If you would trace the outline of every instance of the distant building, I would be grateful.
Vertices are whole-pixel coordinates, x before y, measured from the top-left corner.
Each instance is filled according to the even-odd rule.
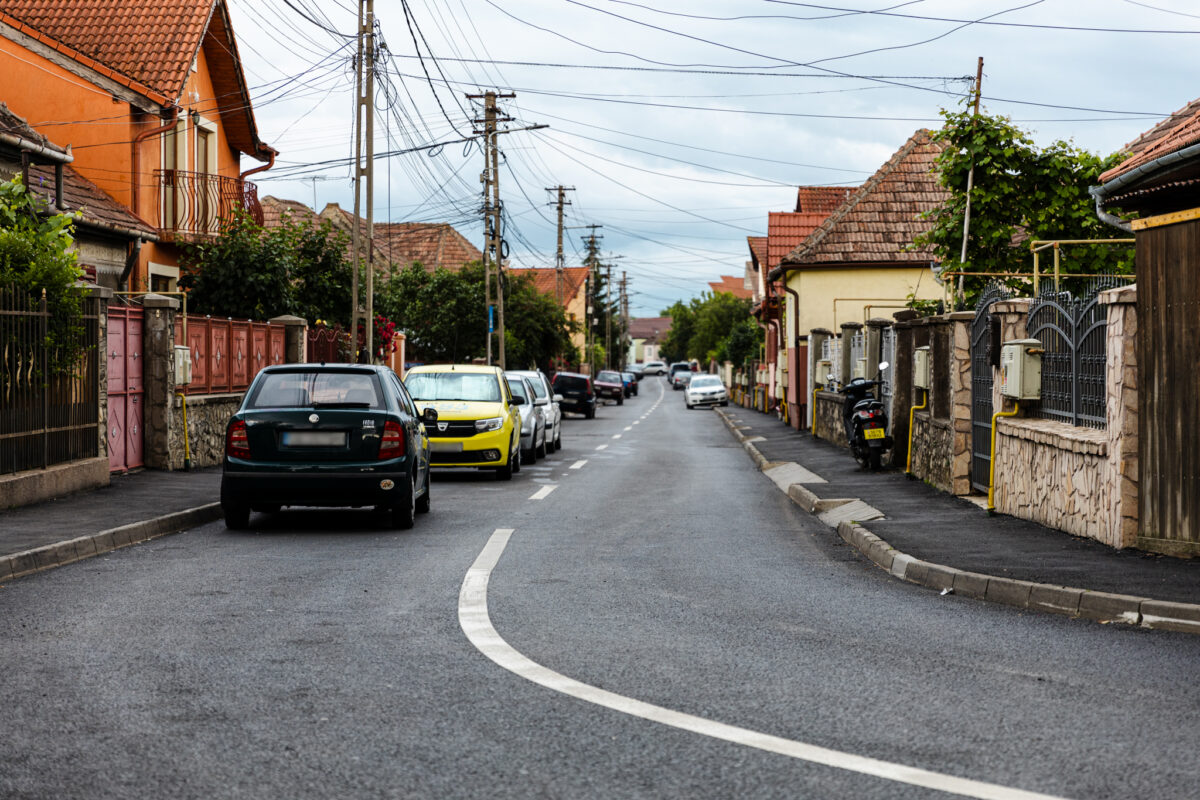
[[[654,317],[650,318],[634,318],[630,320],[628,335],[631,339],[627,363],[642,363],[649,361],[661,360],[659,351],[662,342],[670,330],[672,322],[671,317]]]

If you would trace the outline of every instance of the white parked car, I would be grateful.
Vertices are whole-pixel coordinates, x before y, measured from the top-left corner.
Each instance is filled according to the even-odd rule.
[[[720,378],[714,375],[699,374],[694,376],[685,389],[685,405],[689,410],[698,406],[728,405],[728,393]]]
[[[528,379],[535,393],[535,405],[542,408],[545,420],[545,439],[547,452],[553,452],[562,449],[562,412],[559,403],[562,397],[554,392],[551,382],[541,370],[511,370],[507,373],[519,375]]]
[[[520,438],[521,460],[522,464],[534,464],[538,458],[547,456],[545,417],[542,408],[534,403],[535,393],[530,381],[525,377],[506,371],[505,376],[514,399],[518,401],[518,409],[521,421],[521,434]]]
[[[665,374],[667,370],[667,365],[661,361],[648,361],[641,368],[642,374],[648,376]]]

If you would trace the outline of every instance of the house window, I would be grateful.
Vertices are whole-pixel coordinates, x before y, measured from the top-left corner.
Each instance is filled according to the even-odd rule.
[[[178,291],[178,280],[180,276],[180,268],[151,262],[149,266],[149,291],[157,293]]]
[[[187,153],[186,119],[180,119],[176,126],[163,135],[162,168],[165,176],[160,189],[163,193],[161,228],[172,230],[183,227],[187,216],[187,203],[186,180],[178,171],[186,169]]]
[[[217,155],[217,130],[215,125],[202,117],[196,117],[196,152],[195,159],[197,211],[198,230],[215,234],[218,229],[220,215],[219,206]]]

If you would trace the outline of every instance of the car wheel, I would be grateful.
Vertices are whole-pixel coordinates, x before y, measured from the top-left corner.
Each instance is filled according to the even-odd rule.
[[[586,419],[595,419],[595,408],[593,407],[586,412]]]
[[[561,434],[561,426],[557,433],[556,437],[554,441],[554,447],[556,452],[561,451],[562,447]]]
[[[536,455],[541,458],[546,458],[550,449],[547,444],[545,437],[543,435],[543,440],[536,450]]]
[[[226,528],[232,530],[241,530],[247,528],[249,524],[250,507],[245,504],[228,504],[222,503],[222,510]]]
[[[399,529],[410,529],[414,526],[415,512],[415,489],[412,481],[405,480],[400,489],[401,496],[392,507],[392,526]]]
[[[508,481],[512,479],[514,473],[519,470],[519,465],[514,467],[515,457],[515,451],[510,451],[507,463],[503,466],[497,469],[497,479],[501,481]]]
[[[617,400],[617,405],[623,405],[624,401],[624,397],[620,396]]]
[[[536,447],[531,447],[530,449],[522,452],[522,464],[527,463],[531,465],[537,463],[538,455]]]
[[[281,510],[281,506],[278,504],[267,504],[265,505],[257,505],[252,508],[252,510],[268,514],[276,514]]]
[[[727,402],[729,401],[723,401],[719,404],[723,407],[727,407],[729,403]]]
[[[431,481],[432,473],[427,470],[426,477],[426,481],[425,492],[417,499],[415,504],[417,512],[422,514],[429,513],[431,509]]]

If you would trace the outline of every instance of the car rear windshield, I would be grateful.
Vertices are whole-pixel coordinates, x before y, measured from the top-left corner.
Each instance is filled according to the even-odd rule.
[[[560,375],[555,376],[554,383],[555,387],[562,389],[586,391],[588,387],[587,379],[583,377]]]
[[[308,371],[304,372],[281,372],[265,373],[257,383],[254,392],[247,400],[247,408],[259,409],[270,408],[307,408],[336,407],[381,409],[385,408],[380,385],[376,376],[370,373]]]
[[[495,376],[490,374],[447,372],[409,373],[404,382],[414,400],[428,401],[500,402],[501,392]]]
[[[601,381],[615,383],[622,383],[622,378],[618,373],[606,371],[602,371],[597,376],[596,380]]]

